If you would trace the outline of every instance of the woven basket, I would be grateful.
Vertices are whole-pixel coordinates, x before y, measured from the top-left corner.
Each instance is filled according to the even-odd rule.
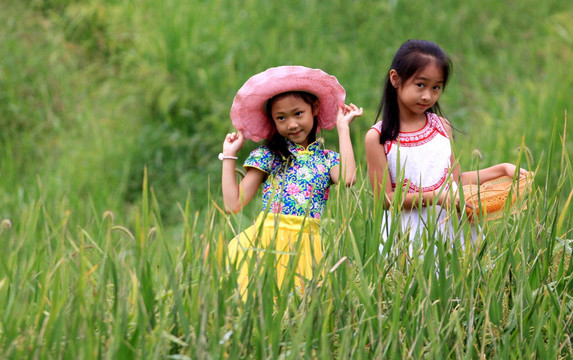
[[[506,204],[511,207],[510,214],[516,213],[527,208],[525,204],[519,206],[515,205],[517,198],[521,199],[526,192],[529,190],[534,176],[528,176],[522,175],[519,180],[514,183],[512,178],[508,176],[504,176],[485,182],[479,186],[471,184],[462,186],[466,204],[472,207],[466,207],[466,213],[469,219],[472,223],[480,215],[480,211],[483,211],[483,217],[484,221],[489,221],[500,218],[504,215],[504,208]],[[508,199],[511,192],[511,200]]]

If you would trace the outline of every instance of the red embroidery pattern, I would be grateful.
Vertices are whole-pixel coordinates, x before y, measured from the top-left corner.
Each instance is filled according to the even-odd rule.
[[[403,189],[410,193],[419,193],[420,191],[425,192],[433,191],[438,189],[442,187],[446,181],[449,172],[449,168],[445,168],[439,181],[432,185],[421,188],[411,182],[408,185],[408,179],[405,179],[403,183]],[[395,189],[397,184],[392,181],[392,188]],[[446,190],[450,187],[446,185],[445,190]]]
[[[439,134],[447,138],[447,135],[443,127],[439,118],[434,114],[427,114],[428,119],[426,125],[421,129],[417,131],[409,133],[401,132],[397,140],[393,141],[395,143],[400,142],[400,146],[410,147],[422,145],[430,141]]]
[[[439,134],[447,138],[448,138],[447,132],[445,130],[441,121],[437,115],[433,113],[426,113],[427,121],[425,126],[420,130],[412,132],[400,132],[398,139],[391,141],[387,141],[384,145],[385,154],[389,153],[393,144],[400,144],[400,146],[408,147],[419,146],[424,144],[430,141]],[[381,131],[376,128],[379,132]]]

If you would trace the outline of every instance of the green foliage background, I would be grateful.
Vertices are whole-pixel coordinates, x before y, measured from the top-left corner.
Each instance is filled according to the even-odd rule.
[[[197,208],[209,203],[209,194],[217,198],[221,166],[216,159],[224,133],[232,129],[228,114],[233,95],[249,76],[275,65],[296,64],[320,68],[337,76],[347,91],[347,100],[364,107],[367,113],[352,126],[357,158],[364,168],[363,134],[373,122],[382,83],[395,49],[408,38],[423,38],[437,42],[452,56],[455,73],[441,101],[448,117],[460,131],[455,142],[463,169],[472,167],[472,149],[480,149],[483,165],[516,160],[516,150],[523,141],[531,155],[529,167],[550,170],[547,148],[552,131],[563,132],[566,111],[573,91],[571,6],[561,1],[536,2],[518,1],[501,4],[497,2],[417,1],[306,1],[281,2],[183,1],[111,0],[69,1],[30,0],[2,2],[2,46],[0,74],[0,118],[2,129],[2,181],[0,213],[6,218],[17,213],[21,205],[43,193],[64,208],[101,212],[109,208],[125,214],[124,206],[138,202],[144,166],[148,167],[150,184],[155,190],[166,219],[172,223],[179,213],[175,204],[184,202],[189,192]],[[336,136],[326,132],[327,146],[336,147]],[[256,144],[249,143],[242,155],[246,155]],[[573,148],[571,139],[567,139],[567,151]]]
[[[570,356],[572,328],[571,201],[573,140],[568,112],[573,94],[573,3],[559,0],[539,1],[304,0],[282,1],[246,0],[3,0],[0,4],[0,216],[0,247],[4,254],[0,266],[0,348],[8,357],[61,358],[135,357],[210,358],[246,357],[261,358],[332,358],[441,358],[447,345],[447,358]],[[322,69],[336,76],[347,91],[347,100],[365,108],[365,115],[352,123],[352,136],[361,176],[354,190],[335,189],[328,207],[326,270],[345,257],[323,287],[313,287],[299,303],[266,291],[242,307],[230,291],[236,278],[224,271],[220,261],[233,226],[250,223],[260,208],[256,200],[238,217],[227,218],[220,213],[220,163],[217,159],[225,133],[233,129],[228,115],[235,92],[252,75],[275,65],[298,64]],[[395,50],[408,38],[423,38],[439,43],[452,58],[455,71],[440,102],[449,120],[455,125],[455,152],[464,170],[510,161],[536,171],[537,194],[526,219],[486,228],[489,240],[464,257],[453,250],[394,268],[377,255],[378,219],[370,217],[371,195],[365,177],[364,134],[374,122],[383,80]],[[435,278],[434,260],[455,275],[447,278]],[[327,147],[336,149],[336,133],[324,132]],[[240,155],[242,160],[257,144],[248,142]],[[390,334],[377,344],[380,333]]]

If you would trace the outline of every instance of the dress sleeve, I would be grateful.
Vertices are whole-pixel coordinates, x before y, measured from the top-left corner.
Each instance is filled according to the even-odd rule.
[[[249,157],[245,161],[243,166],[246,170],[249,166],[250,167],[256,168],[270,175],[274,157],[272,153],[269,148],[263,145],[258,147],[250,153]]]
[[[334,151],[330,150],[324,150],[324,154],[326,159],[326,165],[329,172],[332,167],[333,167],[340,164],[340,154]]]
[[[380,133],[381,135],[382,130],[381,129],[382,125],[382,121],[379,121],[370,128],[373,129],[377,131],[379,135]]]

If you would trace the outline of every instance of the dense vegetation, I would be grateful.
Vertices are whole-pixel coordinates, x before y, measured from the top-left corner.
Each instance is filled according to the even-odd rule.
[[[421,358],[569,358],[573,352],[573,266],[570,261],[573,242],[573,183],[571,121],[567,114],[573,93],[573,5],[565,1],[379,1],[341,0],[328,1],[130,0],[5,0],[0,3],[0,242],[0,353],[6,358]],[[320,68],[339,77],[349,101],[365,107],[365,115],[352,124],[354,149],[361,168],[359,183],[352,189],[334,189],[324,221],[324,282],[311,284],[303,297],[289,296],[289,287],[276,290],[271,267],[254,279],[250,299],[243,305],[231,289],[237,277],[224,266],[225,244],[237,229],[249,224],[260,209],[256,200],[239,216],[229,216],[220,210],[220,164],[217,158],[224,134],[230,130],[229,110],[234,94],[248,77],[273,65],[298,64]],[[486,225],[475,243],[463,248],[459,239],[451,243],[430,236],[426,247],[440,249],[414,258],[405,257],[406,239],[396,238],[396,258],[378,256],[380,209],[375,208],[365,174],[363,135],[374,121],[382,81],[396,47],[409,38],[422,38],[438,42],[452,57],[455,72],[440,102],[456,129],[455,151],[463,169],[473,169],[501,162],[515,162],[536,172],[535,186],[524,214]],[[323,133],[328,148],[336,148],[336,133]],[[248,142],[240,157],[244,158],[257,144]],[[464,221],[458,226],[463,239],[470,229]]]

